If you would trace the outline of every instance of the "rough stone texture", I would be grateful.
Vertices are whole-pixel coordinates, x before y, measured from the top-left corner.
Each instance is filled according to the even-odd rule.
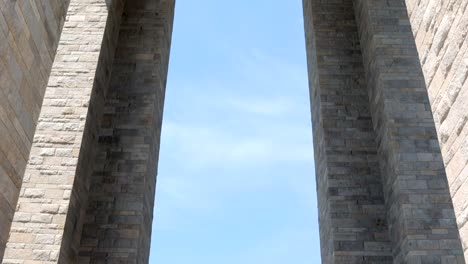
[[[5,246],[16,205],[37,122],[44,93],[62,28],[69,0],[38,0],[24,1],[0,0],[0,134],[2,138],[0,142],[0,260],[3,255]]]
[[[0,0],[0,38],[0,96],[0,257],[7,239],[4,263],[146,263],[148,259],[162,117],[175,0],[70,0],[34,0],[26,1]],[[468,208],[467,126],[468,26],[468,0],[303,0],[316,161],[322,257],[324,263],[410,263],[465,264],[455,217],[455,212],[464,243],[468,243]],[[68,13],[55,57],[55,52],[67,8]],[[9,238],[8,233],[15,206],[16,210]],[[438,140],[441,144],[444,165]]]
[[[468,40],[467,36],[468,30],[468,0],[452,0],[448,1],[434,0],[406,0],[412,28],[424,74],[428,92],[441,146],[451,193],[466,257],[468,257],[468,181],[468,143],[467,139],[468,131],[467,121],[468,117]]]
[[[114,10],[119,10],[119,1],[89,0],[72,0],[69,6],[68,13],[47,87],[41,112],[22,186],[19,199],[8,242],[3,263],[73,263],[77,255],[87,196],[87,176],[90,172],[88,164],[93,158],[93,148],[91,143],[97,122],[93,118],[98,110],[95,104],[90,104],[91,96],[98,101],[109,74],[107,67],[106,54],[111,53],[112,38],[105,34],[106,24],[109,25],[106,32],[119,31],[111,29],[120,24],[113,17]],[[100,58],[100,66],[98,71],[98,58]]]
[[[110,84],[105,96],[104,111],[97,144],[98,156],[93,164],[94,168],[92,175],[89,202],[86,212],[86,220],[83,230],[80,252],[80,263],[148,263],[152,222],[160,137],[169,55],[174,5],[174,1],[158,1],[134,0],[127,3],[124,10]]]
[[[305,28],[307,39],[308,63],[313,124],[318,197],[319,201],[320,233],[322,244],[322,263],[392,263],[392,257],[381,178],[373,129],[356,21],[354,15],[352,0],[326,2],[318,0],[305,0],[304,5]]]
[[[465,263],[460,241],[453,208],[423,75],[404,0],[377,1],[371,0],[354,0],[324,1],[304,0],[305,22],[309,68],[318,191],[321,229],[322,255],[324,263],[383,263]],[[386,253],[387,259],[372,260],[368,258],[380,247],[368,241],[342,236],[343,226],[353,221],[355,226],[364,231],[375,218],[364,209],[361,215],[347,215],[345,211],[351,212],[351,204],[355,203],[354,208],[359,208],[364,195],[368,195],[367,202],[386,206],[386,217],[381,215],[383,227],[387,222],[391,245],[381,243],[382,254]],[[367,162],[368,178],[362,177],[365,167],[358,167],[356,162],[363,151],[358,146],[365,147]],[[370,191],[369,184],[375,184],[374,193],[383,189],[384,199]],[[347,133],[369,131],[367,135],[361,139],[358,134],[350,137]],[[357,185],[365,192],[361,193],[348,191]],[[341,177],[342,185],[334,186],[337,176]],[[362,79],[364,69],[367,82]]]
[[[174,1],[133,0],[126,3],[121,0],[72,0],[70,5],[45,95],[22,188],[3,263],[144,263],[148,261],[160,134],[173,18]]]
[[[393,246],[394,262],[399,263],[426,263],[430,262],[441,263],[452,259],[458,263],[464,263],[464,259],[447,181],[439,146],[434,122],[415,43],[412,33],[404,0],[379,1],[367,0],[355,0],[356,13],[359,21],[359,29],[368,86],[372,117],[377,138],[379,157],[384,184],[384,189],[390,233]]]

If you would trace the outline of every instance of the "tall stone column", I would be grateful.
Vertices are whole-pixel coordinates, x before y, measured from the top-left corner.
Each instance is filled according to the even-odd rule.
[[[93,168],[89,200],[80,248],[80,263],[148,263],[158,159],[161,127],[171,39],[174,0],[133,0],[127,2],[124,10],[117,48],[113,65],[110,84],[105,93],[103,117],[100,125],[97,143],[98,157],[88,165]]]
[[[468,185],[468,137],[468,37],[468,1],[464,0],[449,1],[429,0],[424,1],[406,0],[407,8],[423,71],[440,143],[460,234],[465,253],[465,258],[468,258],[468,205],[467,201]]]
[[[8,241],[3,263],[75,263],[87,199],[89,164],[94,158],[95,149],[92,143],[96,137],[97,117],[101,112],[103,88],[108,80],[113,53],[122,5],[121,0],[71,0],[46,91],[34,139]]]
[[[22,181],[39,115],[41,105],[67,11],[69,0],[51,1],[26,1],[0,0],[0,7],[0,144],[0,261],[2,260],[21,187]]]
[[[375,141],[375,135],[372,124],[357,25],[354,15],[352,0],[331,1],[315,0],[304,0],[304,13],[307,44],[308,63],[316,168],[322,262],[327,264],[344,263],[385,263],[389,264],[393,262],[387,224],[382,184]]]
[[[393,246],[394,263],[465,263],[462,250],[453,208],[433,118],[422,71],[404,0],[355,0],[355,11],[357,17],[370,98],[372,118],[377,137],[379,159],[384,183],[384,188],[390,234]]]

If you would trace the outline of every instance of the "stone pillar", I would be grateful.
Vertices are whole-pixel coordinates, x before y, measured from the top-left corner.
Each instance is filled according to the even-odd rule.
[[[149,254],[160,137],[172,28],[174,0],[133,0],[127,2],[124,10],[117,49],[111,75],[111,81],[105,95],[103,116],[96,145],[98,152],[97,158],[88,165],[93,167],[90,193],[80,250],[80,263],[148,263]]]
[[[0,136],[0,262],[2,258],[19,195],[23,177],[27,162],[45,90],[64,22],[69,0],[53,1],[26,1],[0,0]]]
[[[406,0],[407,8],[423,71],[440,143],[448,180],[456,215],[461,238],[465,253],[465,258],[468,258],[468,205],[467,201],[468,187],[468,124],[468,34],[468,1],[464,0],[449,1],[431,0],[420,1],[412,0]]]
[[[357,26],[354,14],[352,0],[329,1],[313,0],[303,0],[308,62],[316,167],[322,261],[327,264],[338,263],[385,263],[389,264],[393,262],[387,224],[383,190],[372,122]]]
[[[423,75],[404,0],[355,0],[355,9],[358,20],[360,37],[367,79],[373,124],[377,135],[378,151],[383,180],[390,234],[393,246],[394,263],[465,263],[462,250],[446,176]]]
[[[89,164],[93,159],[93,148],[91,143],[96,137],[96,113],[100,114],[99,101],[103,94],[102,89],[110,72],[108,68],[112,55],[115,25],[119,25],[119,13],[122,8],[122,1],[90,0],[72,0],[70,5],[46,91],[33,144],[12,226],[3,263],[75,263],[87,197],[87,175],[89,171]]]

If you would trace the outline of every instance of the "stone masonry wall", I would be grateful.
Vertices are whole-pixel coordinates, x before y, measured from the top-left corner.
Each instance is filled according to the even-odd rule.
[[[71,0],[68,12],[47,88],[25,175],[4,258],[3,263],[75,263],[87,199],[87,177],[89,173],[88,165],[93,158],[93,149],[90,143],[96,136],[98,120],[94,116],[99,116],[101,103],[92,104],[99,101],[108,82],[116,38],[119,22],[118,10],[122,10],[121,1],[91,0]]]
[[[5,253],[4,263],[146,263],[148,259],[160,134],[174,7],[174,0],[128,0],[124,8],[124,0],[0,0],[0,195],[0,259]],[[315,149],[322,257],[323,263],[464,263],[458,228],[463,242],[464,254],[468,257],[468,75],[468,0],[304,0],[304,11]]]
[[[464,0],[406,0],[407,9],[411,19],[411,24],[424,74],[432,110],[436,124],[446,170],[464,249],[466,258],[468,258],[468,145],[468,65],[468,1]]]
[[[68,6],[69,0],[36,0],[26,1],[0,0],[0,133],[1,137],[0,144],[0,260],[2,259],[6,242],[21,186],[22,180],[29,154],[45,90]]]
[[[171,39],[174,1],[170,0],[155,1],[151,0],[134,0],[126,3],[120,29],[118,45],[112,70],[111,82],[105,96],[104,110],[98,138],[96,144],[99,156],[91,163],[94,168],[91,178],[91,188],[81,243],[79,263],[148,263],[153,211],[162,117]]]
[[[395,263],[465,263],[446,175],[437,138],[436,130],[422,71],[404,0],[377,1],[373,0],[355,0],[354,2],[367,81],[372,117],[377,143],[387,209],[387,216]]]
[[[322,262],[332,264],[367,263],[392,264],[393,260],[386,218],[386,213],[374,132],[372,123],[358,33],[357,23],[355,19],[352,0],[326,2],[318,0],[304,0],[305,29],[306,33],[314,141],[319,209]]]
[[[327,263],[465,263],[446,175],[424,79],[404,0],[376,1],[372,0],[334,1],[304,0],[304,6],[314,138],[322,252],[322,262]]]
[[[65,225],[62,240],[59,263],[75,263],[78,258],[82,231],[84,223],[86,220],[86,209],[89,197],[90,181],[90,176],[92,172],[92,164],[96,157],[98,150],[96,147],[99,134],[99,125],[102,120],[102,116],[105,106],[104,100],[107,88],[109,84],[117,45],[124,5],[125,0],[114,0],[110,1],[106,1],[108,14],[104,34],[102,41],[101,47],[91,44],[88,46],[88,50],[95,50],[99,47],[100,51],[91,96],[89,100],[85,126],[81,143],[78,162],[71,196]],[[92,19],[98,26],[105,20],[102,14],[99,22],[96,16]],[[80,10],[84,13],[92,13],[85,10]],[[92,27],[91,31],[96,32],[96,29]],[[96,7],[90,10],[96,11]]]

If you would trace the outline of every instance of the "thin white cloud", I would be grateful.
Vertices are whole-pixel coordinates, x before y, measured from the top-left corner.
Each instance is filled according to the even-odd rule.
[[[273,164],[280,161],[291,162],[310,162],[313,156],[313,151],[310,145],[311,138],[310,131],[307,126],[301,127],[294,127],[286,126],[282,131],[277,124],[273,124],[263,129],[264,134],[252,136],[247,135],[236,135],[236,131],[227,131],[208,126],[176,123],[167,121],[164,126],[163,133],[163,138],[171,147],[171,152],[180,157],[185,164],[193,167],[222,166],[257,166],[261,164]],[[286,133],[295,135],[289,140]],[[276,132],[270,132],[276,129]]]
[[[175,56],[171,57],[171,67],[178,72],[170,70],[162,135],[155,217],[155,236],[160,233],[164,238],[156,242],[177,250],[175,254],[189,254],[188,258],[167,258],[174,263],[268,263],[272,264],[289,263],[307,263],[303,253],[320,246],[313,244],[315,224],[310,220],[316,218],[315,204],[312,136],[306,63],[305,58],[298,50],[291,50],[290,57],[281,45],[293,45],[296,41],[280,43],[270,52],[268,46],[257,48],[262,42],[255,38],[238,39],[239,35],[230,32],[225,38],[217,36],[214,45],[208,33],[200,38],[200,34],[195,34],[197,45],[195,49],[189,40],[191,48],[183,53],[174,50]],[[184,242],[195,238],[194,245]],[[159,252],[153,256],[164,255],[168,252]],[[302,25],[296,28],[302,31]],[[223,248],[224,242],[228,248]]]
[[[236,57],[235,71],[230,74],[239,77],[226,82],[214,76],[199,76],[195,79],[177,80],[169,86],[167,97],[172,104],[169,113],[166,109],[163,125],[161,151],[160,174],[158,178],[156,217],[157,229],[170,229],[192,225],[190,219],[177,218],[181,211],[190,212],[197,216],[210,215],[222,207],[226,201],[243,194],[260,192],[281,187],[284,192],[295,193],[309,205],[313,197],[313,155],[309,105],[305,70],[298,65],[290,64],[253,50]],[[281,166],[303,166],[307,163],[311,169],[310,175],[299,174],[255,173],[269,168]],[[301,93],[296,92],[303,89]]]

